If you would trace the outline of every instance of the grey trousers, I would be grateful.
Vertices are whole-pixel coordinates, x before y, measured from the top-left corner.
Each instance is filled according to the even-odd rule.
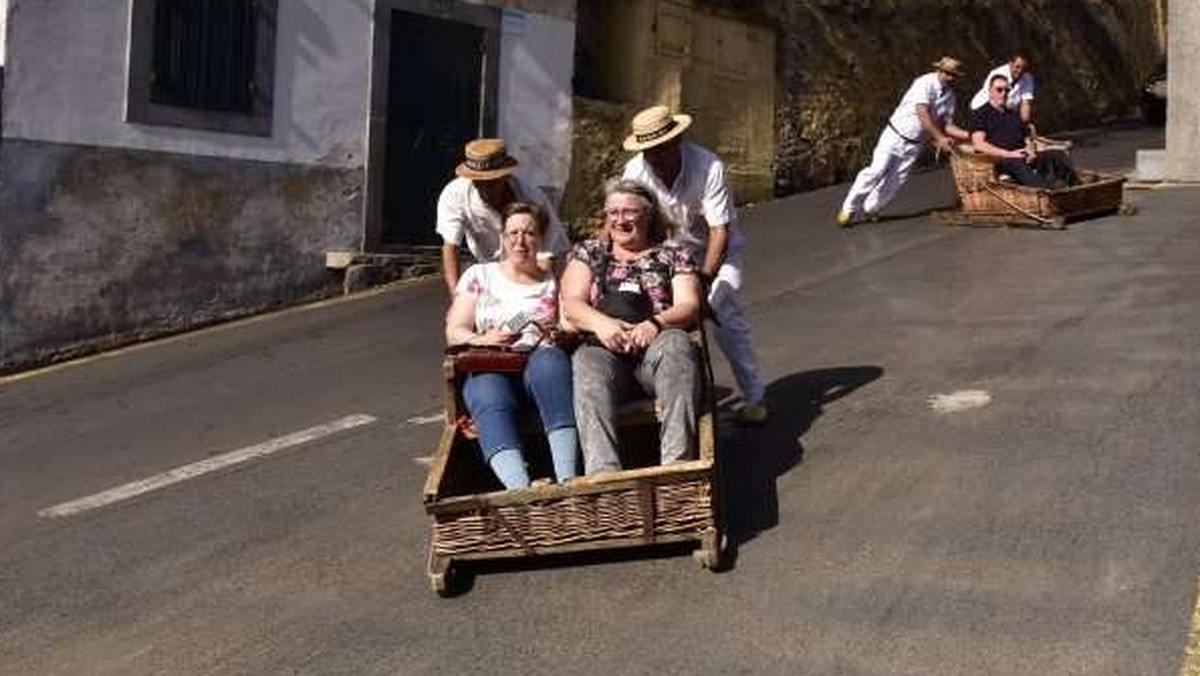
[[[699,362],[695,347],[686,332],[676,329],[668,329],[659,334],[640,359],[616,354],[600,346],[586,345],[577,348],[573,358],[574,398],[578,433],[583,455],[586,474],[620,469],[616,417],[620,405],[641,396],[652,395],[661,414],[660,457],[663,464],[693,458],[696,448],[697,405],[700,381]]]

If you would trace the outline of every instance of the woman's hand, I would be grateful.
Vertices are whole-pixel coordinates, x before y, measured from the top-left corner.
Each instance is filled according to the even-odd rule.
[[[635,349],[646,350],[661,331],[656,324],[648,320],[646,320],[634,326],[628,333],[629,341]]]
[[[598,322],[594,332],[601,344],[611,351],[618,353],[626,353],[631,351],[632,346],[629,333],[633,326],[623,321],[617,320],[606,316],[603,321]]]
[[[522,335],[518,332],[499,329],[491,329],[484,333],[476,335],[470,342],[471,345],[482,346],[493,346],[508,345],[514,342]]]

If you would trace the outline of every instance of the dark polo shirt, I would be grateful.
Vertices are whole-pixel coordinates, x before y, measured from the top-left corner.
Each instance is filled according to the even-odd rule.
[[[972,112],[970,127],[972,132],[983,131],[989,143],[1005,150],[1016,150],[1025,146],[1025,128],[1020,118],[1020,113],[1016,110],[1005,109],[999,110],[989,103]]]

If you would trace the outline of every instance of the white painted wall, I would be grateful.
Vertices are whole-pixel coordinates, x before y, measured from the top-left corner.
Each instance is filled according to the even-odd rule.
[[[498,131],[522,165],[522,175],[540,185],[548,187],[560,197],[569,176],[571,153],[572,84],[574,60],[575,26],[573,22],[544,15],[505,9],[501,38]]]
[[[372,0],[280,0],[278,15],[273,135],[269,138],[234,135],[125,122],[125,109],[130,0],[15,0],[6,74],[4,137],[65,143],[152,150],[197,155],[355,168],[364,164],[370,59]]]
[[[4,66],[6,51],[6,29],[8,9],[8,0],[0,0],[0,67]]]
[[[7,67],[3,136],[9,138],[181,153],[195,155],[356,168],[364,164],[374,0],[280,0],[277,33],[274,123],[271,138],[225,134],[164,126],[126,123],[125,110],[130,0],[14,0],[13,33]],[[498,129],[522,163],[522,175],[557,192],[566,185],[570,165],[574,26],[573,21],[509,9],[506,13],[501,40]]]

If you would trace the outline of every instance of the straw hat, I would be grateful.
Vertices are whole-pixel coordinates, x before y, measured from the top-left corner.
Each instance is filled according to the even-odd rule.
[[[491,180],[510,175],[518,164],[516,159],[508,155],[505,142],[501,139],[493,138],[482,138],[469,141],[465,147],[465,160],[457,166],[455,172],[457,176],[473,180]]]
[[[626,151],[637,152],[663,143],[682,134],[690,125],[692,121],[692,116],[685,114],[672,114],[666,106],[658,105],[643,110],[633,117],[631,124],[632,132],[623,142],[623,147]]]
[[[943,56],[936,62],[931,65],[937,70],[957,76],[963,75],[961,69],[962,63],[958,60],[948,56]]]

